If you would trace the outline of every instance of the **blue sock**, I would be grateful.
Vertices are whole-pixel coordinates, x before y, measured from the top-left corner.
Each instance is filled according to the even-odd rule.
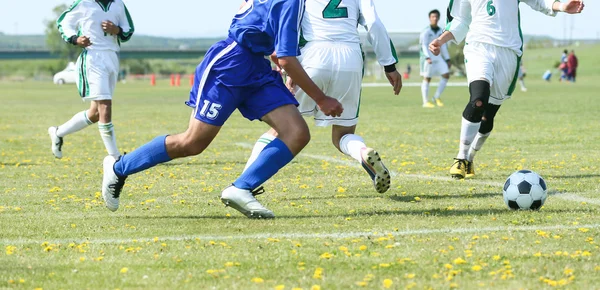
[[[168,155],[165,143],[167,135],[157,137],[148,143],[129,153],[121,157],[121,159],[114,164],[114,171],[119,176],[126,176],[140,172],[165,162],[172,160]]]
[[[286,145],[281,140],[276,138],[264,148],[255,161],[233,184],[236,187],[241,189],[254,190],[273,176],[282,168],[290,162],[294,157],[292,153]]]

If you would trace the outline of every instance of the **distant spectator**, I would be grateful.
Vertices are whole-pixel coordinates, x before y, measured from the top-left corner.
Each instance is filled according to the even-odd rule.
[[[575,82],[576,80],[576,74],[578,66],[578,60],[573,50],[572,50],[567,59],[567,80],[571,82]]]
[[[561,81],[562,83],[563,79],[565,82],[567,79],[568,70],[567,65],[568,55],[568,51],[565,49],[562,54],[560,64],[558,68],[561,72],[560,82]]]

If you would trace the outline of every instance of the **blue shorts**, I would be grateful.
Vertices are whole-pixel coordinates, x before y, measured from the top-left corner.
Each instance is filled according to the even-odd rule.
[[[270,62],[261,54],[252,53],[249,49],[241,46],[231,39],[228,39],[217,43],[210,48],[201,64],[196,68],[194,84],[190,92],[190,98],[186,104],[194,109],[195,118],[205,123],[221,127],[235,110],[239,109],[243,116],[250,120],[260,119],[267,114],[277,108],[286,105],[298,105],[297,101],[285,86],[280,74],[272,69]]]

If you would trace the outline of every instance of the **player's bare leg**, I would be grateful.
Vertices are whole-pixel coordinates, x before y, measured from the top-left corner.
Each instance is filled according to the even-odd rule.
[[[99,120],[98,106],[96,102],[92,101],[88,110],[81,111],[73,116],[70,120],[59,126],[48,127],[48,131],[51,141],[51,149],[55,157],[59,159],[63,156],[62,152],[63,142],[64,144],[63,138],[68,135],[75,133],[86,128],[92,124],[97,123]]]
[[[389,170],[386,168],[380,157],[379,153],[372,148],[367,147],[362,137],[355,134],[356,126],[347,127],[335,125],[332,126],[332,141],[334,146],[341,152],[353,158],[359,162],[372,179],[375,190],[380,193],[384,193],[390,188],[391,182],[391,178]]]

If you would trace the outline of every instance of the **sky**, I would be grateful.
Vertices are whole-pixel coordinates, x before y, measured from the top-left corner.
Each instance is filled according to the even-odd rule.
[[[136,27],[136,33],[147,35],[171,37],[217,37],[226,35],[232,17],[236,12],[243,0],[170,0],[166,1],[152,0],[125,0]],[[569,38],[568,27],[573,26],[573,38],[600,39],[600,28],[594,18],[600,15],[600,1],[588,1],[583,14],[575,16],[567,15],[560,15],[555,18],[548,17],[532,10],[521,3],[522,17],[522,27],[525,34],[534,35],[545,35],[560,39]],[[9,34],[43,34],[44,28],[43,20],[54,19],[51,10],[57,5],[65,3],[70,4],[71,0],[0,0],[0,31]],[[374,0],[380,17],[390,32],[418,32],[428,24],[427,15],[431,9],[438,9],[444,12],[449,0],[419,0],[415,1],[401,0]],[[168,5],[157,5],[153,3],[168,3]]]

